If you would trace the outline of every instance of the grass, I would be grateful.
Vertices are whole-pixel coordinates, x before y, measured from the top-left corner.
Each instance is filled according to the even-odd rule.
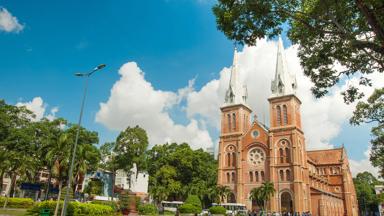
[[[0,209],[0,216],[22,216],[26,214],[27,210],[25,209],[5,209],[5,210],[1,208]]]

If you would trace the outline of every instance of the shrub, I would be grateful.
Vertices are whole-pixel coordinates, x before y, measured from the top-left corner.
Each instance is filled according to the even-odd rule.
[[[157,209],[155,205],[151,204],[141,204],[140,206],[139,204],[138,210],[140,215],[156,215],[157,213]]]
[[[117,202],[113,201],[106,201],[98,200],[94,200],[90,202],[93,204],[95,204],[106,205],[112,207],[112,208],[114,211],[118,211],[120,208]]]
[[[32,199],[28,198],[8,198],[7,207],[10,208],[25,208],[25,209],[29,208],[33,206],[34,202]],[[5,197],[0,197],[0,204],[1,208],[3,206],[6,199]]]
[[[209,208],[209,212],[212,214],[216,214],[225,215],[226,213],[226,209],[224,207],[220,206],[213,206]]]
[[[87,203],[70,202],[68,205],[67,211],[67,215],[70,216],[82,216],[86,215],[99,216],[113,216],[115,212],[112,207],[106,205]],[[28,210],[27,216],[28,215],[38,216],[43,209],[49,209],[50,211],[50,215],[53,215],[55,210],[56,205],[56,201],[43,201],[45,202],[36,203],[33,207],[32,209]],[[63,202],[61,201],[60,200],[60,205],[59,212],[61,212],[61,210]]]
[[[35,203],[35,205],[30,209],[28,211],[27,215],[40,215],[40,213],[43,209],[47,209],[50,211],[50,215],[53,215],[56,207],[57,202],[55,201],[42,201],[44,202]],[[67,209],[67,215],[73,215],[73,205],[70,203],[69,202]],[[63,204],[63,201],[60,201],[58,212],[61,212]]]
[[[202,209],[202,204],[198,196],[194,195],[189,195],[187,199],[186,199],[184,203],[189,204],[190,204],[199,208]]]
[[[185,203],[179,207],[179,211],[180,213],[195,214],[201,213],[202,209],[198,207],[188,203]]]

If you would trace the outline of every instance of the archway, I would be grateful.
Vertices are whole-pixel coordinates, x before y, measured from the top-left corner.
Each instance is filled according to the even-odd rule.
[[[236,203],[236,198],[234,194],[235,193],[230,193],[227,198],[227,203]]]
[[[292,214],[293,204],[291,194],[288,192],[282,192],[281,195],[281,212],[291,212]]]

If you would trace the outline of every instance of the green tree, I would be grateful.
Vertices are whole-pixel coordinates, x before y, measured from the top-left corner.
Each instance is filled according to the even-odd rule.
[[[129,174],[130,174],[134,164],[136,165],[137,169],[136,176],[140,172],[146,169],[146,152],[148,145],[148,139],[146,131],[138,126],[133,128],[129,127],[120,133],[117,138],[115,147],[114,151],[116,155],[115,158],[118,168],[123,170]]]
[[[216,187],[216,191],[217,195],[219,198],[219,203],[224,202],[225,202],[225,198],[227,198],[230,194],[232,192],[230,188],[228,186],[224,186],[220,185]]]
[[[100,161],[99,167],[105,170],[112,172],[112,201],[114,198],[114,191],[115,186],[116,172],[118,168],[118,164],[116,163],[115,154],[113,151],[115,148],[116,143],[114,142],[107,142],[100,147],[101,160]]]
[[[64,128],[67,124],[66,120],[62,118],[55,119],[51,121],[44,118],[40,121],[35,123],[36,125],[35,129],[36,133],[35,139],[38,144],[37,151],[38,158],[40,163],[39,169],[46,169],[48,172],[47,188],[45,196],[45,199],[48,199],[50,189],[50,185],[52,176],[52,172],[56,159],[57,146],[59,145],[58,142],[60,142],[60,138],[64,132]]]
[[[372,127],[371,131],[373,139],[371,141],[372,146],[370,156],[370,160],[374,166],[379,167],[381,176],[384,177],[384,88],[379,89],[375,89],[374,93],[368,98],[367,102],[359,102],[356,107],[356,109],[353,116],[350,120],[351,124],[358,125],[363,123],[367,123],[376,124],[376,125]]]
[[[359,85],[371,86],[371,81],[366,75],[376,72],[382,73],[384,69],[384,14],[381,10],[384,6],[384,2],[380,0],[357,0],[353,1],[345,0],[334,1],[330,0],[293,0],[289,1],[275,0],[220,0],[212,9],[216,17],[218,27],[229,39],[250,45],[256,44],[258,38],[275,37],[282,32],[284,25],[289,25],[288,36],[294,44],[299,44],[299,57],[305,73],[314,83],[313,92],[315,96],[320,97],[325,95],[329,89],[345,77],[355,75],[360,78]],[[359,91],[358,86],[351,85],[344,93],[344,100],[348,103],[360,98],[364,95]],[[338,63],[347,69],[339,72],[333,64]]]
[[[275,192],[274,186],[272,182],[267,181],[262,184],[262,186],[255,188],[252,189],[250,193],[250,198],[251,200],[256,202],[258,206],[262,208],[263,209],[267,209],[267,201],[272,197]]]
[[[384,201],[384,197],[382,196],[376,195],[375,192],[374,186],[382,183],[370,173],[368,172],[364,172],[362,173],[358,173],[354,179],[353,180],[355,187],[361,215],[365,215],[368,213],[369,215],[373,215],[378,209],[377,210],[378,203],[380,203]]]
[[[0,100],[0,158],[3,159],[0,168],[0,180],[1,186],[4,174],[7,173],[11,178],[11,188],[7,196],[13,196],[16,185],[16,176],[32,176],[32,174],[36,168],[37,161],[35,156],[35,143],[33,142],[34,132],[34,126],[31,121],[34,116],[32,112],[23,107],[19,107],[6,104],[4,100]]]
[[[148,151],[147,161],[152,165],[148,166],[149,180],[149,191],[150,193],[158,203],[164,200],[185,200],[190,195],[197,195],[203,202],[205,206],[211,203],[214,196],[212,194],[213,188],[216,187],[217,177],[217,163],[213,156],[200,149],[196,150],[192,150],[188,144],[184,143],[179,145],[175,143],[169,144],[157,145]]]

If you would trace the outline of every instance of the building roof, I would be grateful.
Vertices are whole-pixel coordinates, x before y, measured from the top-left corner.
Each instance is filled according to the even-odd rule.
[[[307,151],[307,153],[308,157],[314,161],[315,163],[319,165],[324,164],[334,164],[342,162],[344,155],[344,149],[342,148],[338,148],[334,149],[320,150]]]

